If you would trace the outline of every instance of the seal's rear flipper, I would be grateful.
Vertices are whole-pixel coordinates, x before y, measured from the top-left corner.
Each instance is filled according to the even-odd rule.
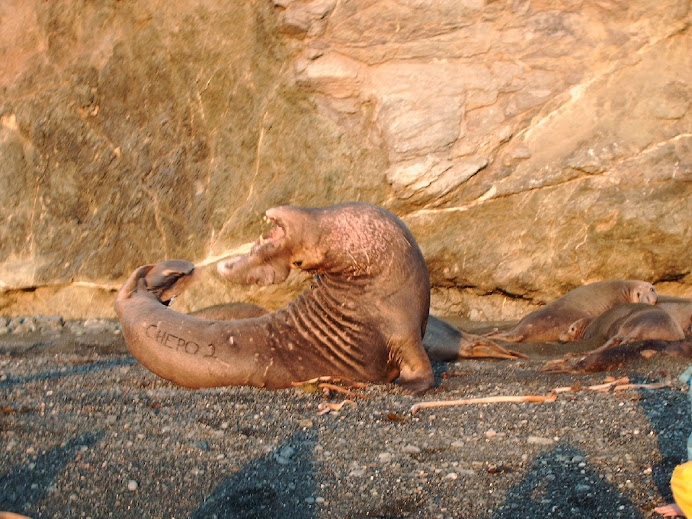
[[[458,358],[488,358],[511,359],[528,358],[528,356],[522,353],[507,349],[484,337],[466,333],[462,333],[459,346]]]

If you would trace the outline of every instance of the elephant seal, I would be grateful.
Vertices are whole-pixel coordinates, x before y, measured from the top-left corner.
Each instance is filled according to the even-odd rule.
[[[422,344],[430,360],[451,361],[467,358],[498,358],[507,359],[528,358],[525,354],[505,349],[487,338],[466,332],[439,318],[429,315]],[[257,305],[249,303],[223,303],[198,310],[189,314],[204,319],[221,320],[230,320],[261,316],[269,313],[269,311]]]
[[[566,333],[560,335],[560,340],[566,341],[575,340],[585,341],[604,349],[622,343],[654,339],[673,341],[684,339],[685,335],[682,329],[674,317],[661,306],[642,303],[628,303],[613,307],[594,319],[584,318],[578,320],[570,326]]]
[[[234,302],[236,303],[223,303],[204,308],[190,313],[190,315],[203,319],[212,320],[227,320],[244,319],[263,316],[271,312],[260,306],[250,303]]]
[[[692,334],[692,300],[673,296],[660,295],[656,305],[666,310],[676,321],[680,326],[685,334],[686,335]]]
[[[413,394],[423,392],[434,385],[432,366],[421,344],[429,312],[430,288],[428,270],[419,247],[409,230],[397,217],[380,207],[363,203],[347,203],[329,207],[313,209],[285,206],[269,209],[265,215],[274,227],[253,245],[252,252],[218,263],[218,272],[232,282],[268,284],[284,281],[293,267],[314,274],[311,286],[286,308],[263,316],[229,321],[207,320],[173,311],[164,304],[194,277],[194,265],[179,259],[136,268],[118,292],[115,305],[127,346],[135,358],[153,372],[180,385],[192,388],[237,385],[246,385],[271,388],[286,388],[297,382],[320,376],[332,376],[372,382],[391,382],[397,379],[404,390]]]
[[[657,303],[657,295],[655,287],[649,283],[637,280],[608,280],[584,285],[569,292],[560,298],[532,312],[524,317],[509,331],[487,333],[485,337],[511,342],[520,342],[557,341],[562,333],[573,323],[579,319],[596,317],[614,306],[621,304],[638,302],[652,304]]]

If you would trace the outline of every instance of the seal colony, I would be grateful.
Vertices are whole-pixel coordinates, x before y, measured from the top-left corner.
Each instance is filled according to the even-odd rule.
[[[195,265],[185,260],[168,260],[136,268],[118,292],[115,303],[126,344],[135,358],[151,371],[175,383],[191,388],[238,385],[283,388],[317,377],[326,376],[371,382],[392,382],[397,379],[405,392],[420,394],[434,385],[431,361],[486,357],[517,359],[527,355],[505,349],[490,339],[512,342],[558,340],[561,336],[575,339],[599,316],[620,305],[638,303],[637,309],[657,303],[658,296],[652,284],[641,281],[608,280],[580,287],[524,317],[513,329],[481,336],[465,333],[429,314],[430,285],[427,267],[417,243],[404,223],[385,209],[365,203],[346,203],[323,208],[275,207],[265,213],[272,228],[255,243],[250,252],[217,263],[220,276],[234,283],[267,285],[284,281],[295,268],[315,275],[310,287],[286,308],[270,313],[258,306],[237,303],[218,305],[187,315],[173,311],[167,305],[194,280]],[[607,367],[645,351],[644,346],[630,347],[612,341],[589,359],[590,370]],[[690,329],[692,301],[668,297],[667,304],[686,333]],[[649,350],[689,356],[689,347],[661,340]],[[644,338],[669,339],[647,334],[651,321],[644,321],[634,334],[616,336],[620,343]],[[572,361],[549,365],[550,370],[575,369]],[[679,327],[671,337],[680,340]],[[639,309],[641,316],[653,314]]]
[[[521,319],[512,329],[502,332],[494,332],[486,336],[490,338],[511,342],[538,341],[558,341],[560,336],[571,324],[580,319],[594,318],[617,305],[628,303],[642,303],[655,304],[658,297],[654,286],[647,282],[636,280],[608,280],[584,285],[573,290],[556,300],[532,312]]]
[[[127,346],[135,358],[154,373],[185,387],[248,385],[280,389],[319,376],[342,377],[360,381],[391,382],[397,379],[406,392],[419,393],[431,388],[434,382],[431,364],[422,341],[428,319],[430,288],[428,270],[419,247],[408,229],[396,216],[381,208],[365,203],[349,203],[313,209],[286,206],[269,209],[265,214],[273,228],[257,241],[250,252],[218,263],[218,273],[234,283],[267,285],[284,281],[293,268],[315,274],[311,286],[286,308],[272,313],[254,305],[218,305],[187,315],[173,311],[167,305],[194,280],[194,264],[183,260],[170,260],[137,268],[117,294],[115,305]],[[516,358],[524,355],[509,351],[484,338],[464,333],[435,318],[430,346],[433,358],[497,357]]]

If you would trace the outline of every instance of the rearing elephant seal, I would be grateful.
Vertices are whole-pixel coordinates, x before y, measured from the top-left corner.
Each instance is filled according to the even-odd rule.
[[[577,288],[569,292],[560,298],[530,313],[520,320],[512,329],[502,332],[495,332],[485,336],[510,342],[555,341],[559,340],[560,334],[567,330],[572,323],[583,318],[592,318],[600,315],[614,306],[627,303],[640,303],[657,304],[657,294],[654,286],[647,282],[636,280],[609,280],[588,284]]]
[[[284,206],[268,210],[265,215],[275,226],[256,243],[250,253],[219,263],[218,270],[225,278],[238,283],[279,283],[287,277],[291,268],[298,268],[315,274],[312,285],[285,309],[259,317],[229,321],[206,320],[175,312],[163,304],[168,296],[178,293],[178,281],[192,277],[193,264],[178,260],[137,268],[117,294],[115,306],[127,345],[135,358],[153,372],[180,385],[191,387],[246,385],[273,388],[291,387],[292,383],[320,376],[336,376],[365,381],[390,382],[397,379],[406,391],[419,394],[434,384],[431,365],[421,343],[428,315],[430,292],[428,272],[422,254],[409,230],[399,219],[384,209],[364,203],[348,203],[329,207],[312,209]]]

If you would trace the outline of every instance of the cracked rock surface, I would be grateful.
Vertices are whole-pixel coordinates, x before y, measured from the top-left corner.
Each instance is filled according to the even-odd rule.
[[[265,209],[282,204],[317,206],[359,199],[383,205],[403,218],[418,240],[430,266],[436,311],[479,319],[510,319],[581,284],[609,278],[642,278],[676,295],[692,297],[691,261],[692,157],[690,5],[686,0],[615,2],[493,2],[442,0],[430,6],[408,1],[255,0],[232,6],[218,1],[81,3],[71,0],[49,2],[12,0],[0,8],[6,30],[0,31],[0,181],[0,310],[5,316],[57,312],[69,318],[112,317],[112,292],[137,265],[177,257],[204,264],[257,238]],[[269,306],[299,289],[299,283],[277,290],[236,293],[208,274],[185,302],[189,310],[239,297]]]

